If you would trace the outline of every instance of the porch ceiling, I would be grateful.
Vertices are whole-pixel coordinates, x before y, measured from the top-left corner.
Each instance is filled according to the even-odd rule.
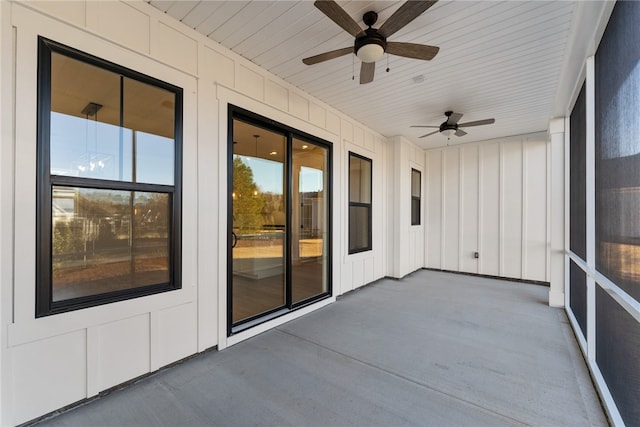
[[[353,45],[352,37],[315,8],[312,1],[219,1],[151,0],[150,4],[176,19],[364,124],[386,136],[402,135],[425,149],[449,144],[470,142],[547,130],[549,119],[558,113],[557,101],[561,75],[569,63],[580,17],[591,2],[555,1],[441,1],[392,36],[389,40],[440,46],[439,54],[430,62],[389,56],[387,73],[387,56],[377,62],[374,82],[363,85],[358,84],[359,60],[351,54],[312,66],[302,64],[302,58]],[[438,134],[425,138],[417,138],[431,130],[409,127],[413,125],[440,125],[447,110],[464,113],[463,122],[495,118],[495,124],[467,129],[468,135],[448,141],[444,135]],[[379,14],[378,27],[403,3],[391,1],[348,1],[338,0],[339,4],[362,25],[363,12],[374,10]],[[351,80],[355,63],[355,80]]]

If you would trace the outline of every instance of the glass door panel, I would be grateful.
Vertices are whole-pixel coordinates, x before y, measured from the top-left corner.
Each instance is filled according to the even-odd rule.
[[[328,189],[328,149],[293,137],[292,152],[292,187],[291,264],[291,275],[292,303],[295,304],[324,293],[328,292],[328,270],[327,266],[328,242],[328,201],[326,196]]]
[[[233,122],[232,208],[232,250],[231,308],[233,324],[252,319],[266,313],[274,311],[286,305],[285,249],[286,231],[285,173],[286,169],[286,136],[236,119]]]

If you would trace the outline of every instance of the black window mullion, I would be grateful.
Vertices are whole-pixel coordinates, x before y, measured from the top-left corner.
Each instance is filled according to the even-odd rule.
[[[123,181],[123,172],[124,142],[124,82],[123,80],[124,78],[121,74],[120,78],[119,95],[119,179]],[[132,180],[135,182],[135,179]]]
[[[51,185],[86,188],[113,190],[135,191],[142,192],[167,193],[173,193],[176,188],[173,186],[161,185],[157,184],[139,183],[126,182],[109,180],[104,180],[88,178],[81,178],[58,175],[51,175],[50,178]]]

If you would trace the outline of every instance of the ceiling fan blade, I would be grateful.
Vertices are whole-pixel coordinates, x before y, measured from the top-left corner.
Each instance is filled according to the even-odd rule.
[[[439,132],[439,130],[437,130],[435,131],[421,136],[418,138],[423,138],[428,136],[433,135]]]
[[[410,43],[398,42],[387,42],[386,52],[390,54],[410,58],[425,60],[430,60],[434,58],[439,51],[439,47],[433,46]]]
[[[464,131],[460,129],[457,129],[455,133],[456,136],[460,137],[468,134]]]
[[[425,125],[413,125],[409,127],[422,128],[438,128],[439,130],[439,126]]]
[[[496,120],[492,118],[490,119],[481,120],[459,124],[459,127],[467,127],[485,125],[489,124],[493,124]]]
[[[379,29],[378,31],[383,37],[387,38],[408,24],[428,9],[438,1],[436,0],[432,0],[430,1],[407,1],[390,16]]]
[[[447,120],[447,124],[454,125],[462,118],[463,114],[461,113],[456,113],[454,112],[449,116]]]
[[[312,65],[342,56],[346,55],[353,52],[354,48],[353,47],[349,47],[327,52],[306,58],[303,59],[302,62],[307,65]]]
[[[359,33],[363,31],[359,24],[348,14],[333,0],[316,0],[313,5],[326,15],[326,16],[354,37],[356,37]]]
[[[364,84],[372,82],[374,78],[375,68],[375,62],[370,63],[364,62],[362,62],[360,74],[360,84]]]

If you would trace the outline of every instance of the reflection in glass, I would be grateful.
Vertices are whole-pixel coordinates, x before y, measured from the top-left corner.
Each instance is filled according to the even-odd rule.
[[[123,103],[123,128],[134,130],[132,155],[134,159],[133,170],[133,181],[156,184],[173,185],[174,169],[175,94],[167,90],[125,77],[123,83],[124,98]]]
[[[174,140],[161,136],[136,131],[134,143],[136,147],[135,164],[135,182],[169,185],[174,185]]]
[[[50,170],[53,175],[167,185],[174,185],[175,134],[175,93],[162,88],[127,78],[116,73],[52,52],[50,136]],[[121,88],[124,98],[120,98]]]
[[[364,206],[349,206],[349,250],[353,251],[364,248],[368,248],[370,244],[369,240],[370,232],[369,234],[370,227],[369,223],[370,219],[369,215],[370,211],[370,207]]]
[[[232,283],[232,319],[235,323],[284,306],[286,302],[285,286],[284,249],[286,218],[284,172],[286,136],[234,119],[233,130],[234,139],[233,152],[233,184],[232,195],[233,229],[237,242],[232,251],[233,274]]]
[[[349,198],[349,202],[371,203],[371,160],[359,157],[352,154],[349,158],[349,187],[350,185]]]
[[[292,300],[294,304],[328,291],[328,262],[327,258],[328,250],[328,202],[325,196],[328,186],[327,170],[328,166],[328,149],[294,138],[292,152],[293,173],[292,228]]]
[[[51,112],[51,151],[50,158],[52,175],[70,176],[99,179],[132,181],[132,160],[131,151],[132,131],[123,128],[121,145],[121,127],[88,119],[60,113]]]
[[[170,212],[170,199],[168,194],[126,191],[104,190],[54,186],[52,196],[52,301],[58,301],[169,282],[169,241],[171,217]]]
[[[421,195],[421,172],[415,169],[412,169],[412,170],[411,192],[412,197],[420,197]]]

